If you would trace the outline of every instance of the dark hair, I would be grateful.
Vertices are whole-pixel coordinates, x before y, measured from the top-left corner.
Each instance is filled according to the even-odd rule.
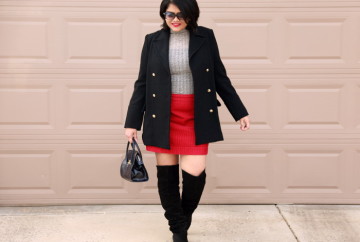
[[[170,30],[166,22],[165,17],[163,13],[166,12],[166,11],[170,4],[173,4],[177,6],[180,10],[184,17],[184,19],[187,24],[186,28],[190,31],[195,31],[198,26],[197,22],[200,14],[200,11],[196,0],[163,0],[161,3],[160,8],[160,12],[159,12],[162,19],[163,19],[162,28],[166,30]]]

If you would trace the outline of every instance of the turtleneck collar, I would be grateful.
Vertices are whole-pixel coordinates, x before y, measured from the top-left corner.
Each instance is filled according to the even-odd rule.
[[[190,31],[185,28],[179,31],[175,31],[171,29],[170,30],[170,34],[182,34],[187,33]]]

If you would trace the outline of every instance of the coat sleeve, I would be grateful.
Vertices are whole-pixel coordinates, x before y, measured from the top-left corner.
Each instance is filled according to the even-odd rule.
[[[133,128],[139,130],[141,130],[145,108],[146,86],[146,82],[147,64],[148,60],[149,40],[149,33],[145,38],[142,50],[141,57],[140,67],[138,77],[134,84],[134,90],[128,106],[127,114],[125,122],[124,128]]]
[[[248,113],[240,98],[227,75],[226,70],[222,62],[219,51],[216,39],[214,33],[211,28],[210,35],[211,45],[212,51],[214,55],[214,71],[216,91],[224,102],[227,108],[233,117],[235,121],[237,121],[244,117],[248,115]]]

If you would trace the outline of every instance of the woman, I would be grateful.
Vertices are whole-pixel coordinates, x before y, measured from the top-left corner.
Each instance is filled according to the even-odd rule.
[[[137,141],[137,130],[141,130],[142,123],[144,119],[142,138],[147,151],[155,152],[157,163],[158,191],[163,208],[175,241],[187,241],[187,231],[191,223],[192,215],[199,203],[205,184],[206,176],[205,169],[209,143],[223,140],[217,108],[222,104],[217,100],[216,93],[218,93],[233,117],[235,121],[240,121],[240,130],[249,130],[249,120],[247,111],[227,76],[225,68],[221,60],[216,40],[212,30],[198,25],[199,9],[196,0],[163,0],[160,6],[160,15],[163,20],[162,29],[153,33],[146,35],[142,51],[140,68],[138,78],[134,85],[134,91],[129,104],[125,125],[125,135],[131,143],[133,136]],[[182,170],[182,192],[181,197],[179,190],[179,162]]]

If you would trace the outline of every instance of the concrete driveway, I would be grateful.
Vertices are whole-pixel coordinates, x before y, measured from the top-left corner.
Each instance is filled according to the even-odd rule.
[[[360,242],[360,205],[200,205],[193,217],[193,223],[188,236],[190,242],[225,242],[229,241],[250,242],[294,242],[298,241],[305,242]],[[93,205],[89,206],[55,206],[33,207],[0,207],[0,242],[43,242],[60,241],[69,242],[73,241],[90,242],[157,242],[171,241],[171,234],[169,230],[160,205]]]

